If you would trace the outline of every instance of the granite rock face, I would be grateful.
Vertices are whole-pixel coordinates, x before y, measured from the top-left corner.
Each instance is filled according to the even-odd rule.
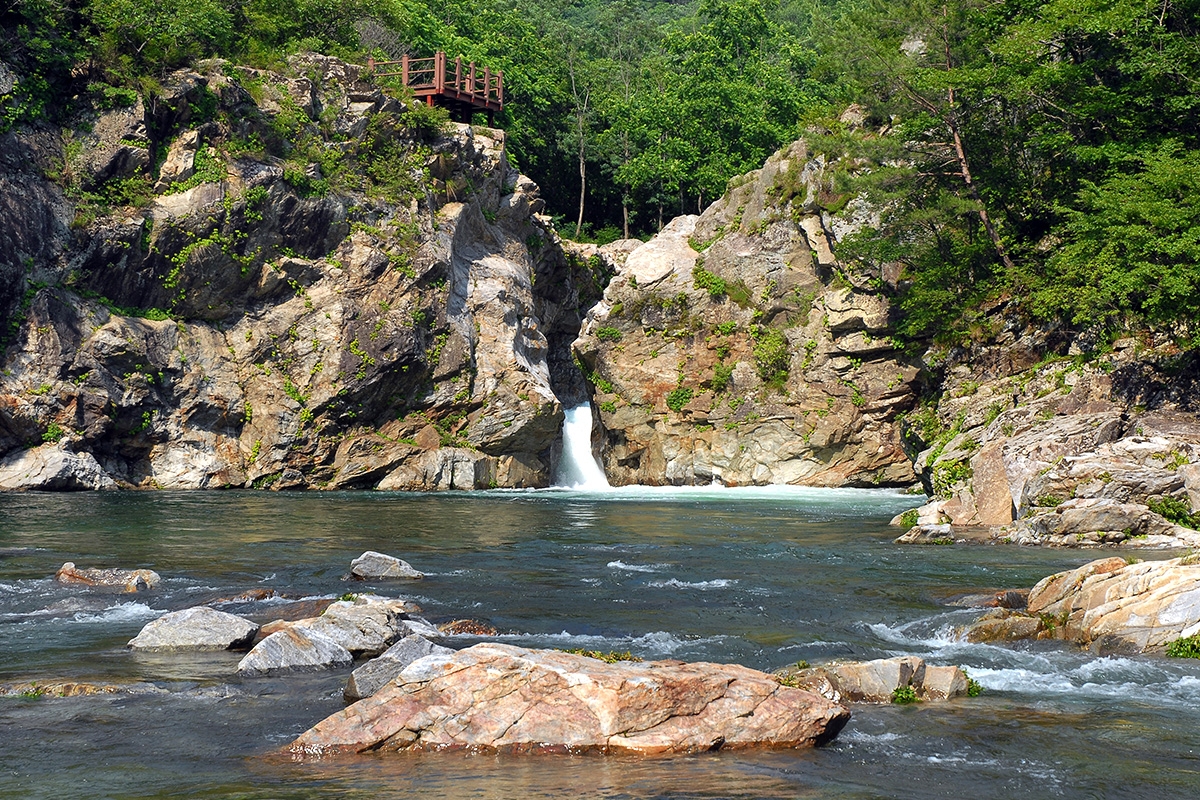
[[[861,209],[838,218],[821,209],[831,188],[825,161],[798,142],[772,156],[760,170],[748,174],[700,216],[678,217],[653,239],[624,256],[601,301],[590,311],[574,348],[594,389],[592,408],[600,410],[597,443],[608,478],[614,484],[711,484],[898,485],[914,480],[896,417],[913,406],[919,367],[897,350],[891,337],[890,310],[879,275],[859,274],[833,257],[836,241],[862,225]]]
[[[1027,612],[994,611],[966,629],[967,638],[973,641],[1012,640],[1026,638],[1067,640],[1102,652],[1133,653],[1156,651],[1175,639],[1200,634],[1200,566],[1192,557],[1130,564],[1120,558],[1106,558],[1044,578],[1030,592]]]
[[[134,650],[162,651],[213,650],[237,649],[248,645],[258,630],[258,625],[239,616],[200,606],[169,613],[149,623],[127,645]]]
[[[557,651],[532,650],[501,644],[480,644],[450,655],[431,655],[410,664],[391,685],[317,724],[286,748],[291,754],[307,756],[380,750],[438,750],[454,748],[512,752],[686,753],[727,748],[811,746],[832,739],[850,717],[846,709],[814,694],[782,686],[775,677],[739,666],[678,662],[612,663]]]
[[[0,321],[9,335],[0,373],[0,488],[89,489],[125,486],[180,489],[224,487],[450,489],[547,486],[563,416],[556,392],[581,395],[582,380],[568,351],[580,325],[578,278],[592,278],[566,258],[533,183],[508,165],[503,132],[453,124],[444,133],[411,127],[406,104],[386,94],[354,65],[307,53],[276,73],[213,64],[165,76],[151,113],[141,101],[124,110],[85,112],[88,134],[67,149],[63,131],[19,130],[0,136]],[[114,182],[145,187],[132,206],[108,206],[68,198],[103,195]],[[323,164],[307,163],[301,152],[327,152]]]

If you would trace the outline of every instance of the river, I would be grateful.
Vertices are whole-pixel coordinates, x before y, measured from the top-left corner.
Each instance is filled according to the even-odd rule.
[[[156,693],[68,698],[0,698],[0,798],[102,797],[377,798],[420,796],[491,798],[581,797],[776,798],[1193,798],[1200,792],[1200,662],[1096,656],[1056,642],[993,646],[960,643],[952,631],[977,613],[946,605],[948,597],[973,590],[1029,586],[1051,572],[1083,564],[1098,552],[1011,547],[900,547],[887,520],[916,501],[895,492],[774,488],[495,492],[412,495],[386,493],[134,492],[0,495],[0,682],[67,679],[152,683]],[[239,655],[135,656],[123,646],[146,622],[162,613],[261,587],[313,598],[368,588],[344,581],[351,559],[370,548],[397,555],[428,574],[424,581],[369,585],[381,593],[413,597],[432,621],[474,617],[497,626],[504,641],[531,646],[629,650],[645,658],[728,661],[768,670],[791,662],[917,654],[935,663],[963,665],[987,690],[979,698],[903,707],[855,707],[852,721],[832,745],[811,751],[707,754],[684,758],[520,757],[431,754],[295,764],[270,753],[339,707],[347,670],[283,678],[239,679],[232,674]],[[137,595],[115,595],[59,586],[50,577],[65,560],[89,566],[149,567],[164,576],[162,589]],[[272,600],[232,608],[264,618]],[[456,648],[479,640],[455,636]]]

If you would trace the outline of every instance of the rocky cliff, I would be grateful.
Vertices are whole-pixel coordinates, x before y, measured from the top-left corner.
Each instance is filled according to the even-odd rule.
[[[502,132],[444,123],[340,61],[309,55],[295,58],[284,75],[212,63],[168,77],[156,99],[99,94],[70,127],[20,130],[0,137],[0,310],[6,323],[0,401],[0,486],[69,489],[121,485],[170,488],[245,486],[428,489],[547,485],[562,417],[560,399],[583,396],[568,348],[580,325],[576,284],[581,264],[566,261],[532,183],[509,166]]]
[[[735,181],[727,194],[699,216],[678,217],[651,241],[634,249],[619,248],[618,268],[600,303],[591,310],[574,348],[594,390],[593,407],[600,409],[600,454],[613,483],[688,484],[718,481],[728,484],[903,485],[915,480],[896,419],[915,404],[919,362],[904,355],[891,335],[885,275],[860,275],[835,259],[836,241],[858,225],[864,210],[852,203],[837,215],[824,209],[835,204],[826,162],[798,142],[774,155],[761,169]]]

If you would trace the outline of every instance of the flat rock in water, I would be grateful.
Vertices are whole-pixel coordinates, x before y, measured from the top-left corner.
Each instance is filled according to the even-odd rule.
[[[298,621],[292,626],[316,632],[328,637],[357,656],[373,656],[381,653],[402,637],[414,633],[436,637],[440,636],[435,627],[417,618],[408,618],[406,610],[409,606],[405,601],[371,595],[358,595],[354,599],[334,602],[319,617]]]
[[[385,685],[396,678],[405,668],[418,659],[432,654],[452,654],[454,650],[433,643],[422,636],[412,634],[400,640],[379,656],[358,667],[351,675],[344,691],[344,698],[348,701],[356,701],[374,694]]]
[[[367,551],[351,562],[351,577],[358,580],[383,579],[420,579],[424,577],[423,573],[415,569],[408,563],[395,557],[374,551]]]
[[[389,750],[437,750],[458,748],[494,752],[688,753],[726,748],[793,748],[820,744],[834,737],[850,717],[847,709],[810,692],[783,686],[776,677],[741,666],[671,661],[610,663],[560,651],[527,649],[499,643],[484,643],[450,654],[430,655],[411,663],[390,685],[320,722],[286,748],[293,756]]]
[[[239,616],[200,606],[167,614],[147,624],[137,636],[127,644],[134,650],[170,651],[179,650],[228,650],[246,646],[250,643],[258,629],[258,625]]]
[[[146,682],[116,684],[81,681],[63,681],[51,680],[0,684],[0,697],[50,698],[55,697],[77,697],[99,695],[154,695],[169,694],[168,690]]]
[[[156,588],[161,582],[160,576],[154,571],[147,569],[126,570],[122,569],[80,569],[72,562],[66,562],[56,573],[55,578],[59,583],[111,588],[118,588],[126,592],[133,592]]]
[[[351,653],[336,642],[320,633],[293,628],[277,632],[258,643],[238,664],[237,671],[242,676],[257,676],[291,672],[317,671],[347,665],[354,661]]]
[[[899,688],[911,687],[920,700],[945,700],[967,694],[969,686],[966,674],[956,666],[938,667],[928,665],[920,658],[913,655],[889,659],[880,659],[864,662],[835,662],[817,667],[789,668],[776,672],[788,683],[814,692],[836,702],[888,703],[893,701],[894,692]]]

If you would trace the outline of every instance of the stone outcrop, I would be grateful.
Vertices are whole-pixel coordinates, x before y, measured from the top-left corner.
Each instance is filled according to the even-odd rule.
[[[739,666],[669,661],[645,663],[608,663],[578,655],[485,643],[448,655],[430,655],[409,665],[392,684],[317,724],[286,748],[291,754],[308,756],[372,751],[464,749],[525,752],[686,753],[727,748],[811,746],[832,739],[850,717],[847,709],[809,692],[782,686],[775,677]]]
[[[219,487],[436,489],[548,485],[563,412],[556,393],[582,396],[582,380],[568,352],[580,324],[578,279],[593,277],[565,257],[533,183],[508,165],[503,132],[453,124],[443,132],[412,125],[408,106],[376,86],[359,67],[308,53],[278,73],[214,63],[165,76],[155,103],[85,113],[76,131],[17,130],[0,136],[0,327],[6,332],[0,383],[0,488]]]
[[[957,666],[929,666],[916,655],[862,662],[835,662],[815,667],[789,667],[775,672],[789,685],[814,692],[835,702],[892,703],[897,689],[911,688],[920,701],[939,701],[967,695],[969,686],[967,675]]]
[[[347,683],[343,695],[347,701],[352,702],[374,694],[385,685],[396,678],[407,667],[417,659],[436,654],[448,655],[455,652],[451,649],[434,643],[422,636],[410,634],[394,644],[387,650],[354,670]]]
[[[161,583],[161,577],[155,572],[148,569],[137,569],[131,570],[111,568],[79,568],[72,562],[65,562],[55,574],[55,580],[62,584],[106,588],[113,588],[132,593],[157,588]]]
[[[38,680],[6,683],[0,684],[0,697],[49,698],[82,697],[98,695],[166,695],[169,691],[148,682],[121,683],[105,683],[81,681]]]
[[[373,551],[368,551],[351,561],[351,577],[358,580],[379,579],[420,579],[424,577],[423,573],[415,569],[407,562],[392,556]]]
[[[239,616],[201,606],[169,613],[149,623],[127,644],[132,650],[159,651],[178,651],[229,650],[248,646],[258,630],[258,625]]]
[[[909,439],[919,451],[914,464],[933,499],[928,505],[892,521],[911,529],[897,541],[996,541],[1063,546],[1125,545],[1147,547],[1200,545],[1200,505],[1193,495],[1200,458],[1200,421],[1189,392],[1153,388],[1160,379],[1189,387],[1188,371],[1168,364],[1172,346],[1164,343],[1160,353],[1120,341],[1112,352],[1089,361],[1082,357],[1045,359],[1045,350],[1056,345],[1038,332],[1013,328],[999,333],[990,345],[954,354],[961,361],[948,368],[945,390],[937,406],[909,419]],[[1141,374],[1160,362],[1162,374]]]
[[[1008,641],[1027,638],[1068,640],[1101,652],[1141,653],[1160,649],[1173,640],[1200,633],[1200,564],[1193,556],[1162,561],[1129,563],[1119,558],[1102,559],[1043,579],[1030,592],[1027,612],[996,610],[967,628],[965,634],[970,641]]]
[[[269,635],[255,646],[237,665],[237,674],[249,677],[254,677],[296,672],[316,671],[349,665],[353,660],[351,653],[332,639],[317,632],[300,629],[285,629]]]
[[[898,351],[891,336],[889,307],[878,276],[860,275],[835,259],[831,247],[859,224],[823,211],[830,185],[824,161],[798,142],[771,157],[761,170],[748,174],[700,216],[678,217],[653,239],[614,262],[616,271],[601,301],[590,312],[574,348],[593,387],[592,407],[599,410],[598,451],[613,484],[725,484],[892,485],[912,483],[914,473],[901,441],[897,415],[913,406],[918,367]]]

